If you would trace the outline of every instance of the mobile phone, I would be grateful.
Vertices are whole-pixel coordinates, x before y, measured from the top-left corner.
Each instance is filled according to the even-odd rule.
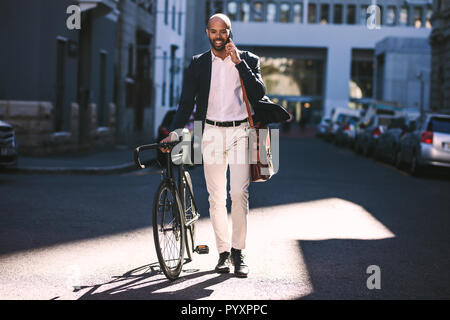
[[[227,45],[230,41],[230,39],[233,39],[233,35],[231,31],[230,31],[229,35],[226,42]]]

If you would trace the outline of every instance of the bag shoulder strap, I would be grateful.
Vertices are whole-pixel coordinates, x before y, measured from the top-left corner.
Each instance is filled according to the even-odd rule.
[[[253,120],[252,116],[248,99],[246,92],[246,91],[242,78],[240,77],[241,86],[242,88],[243,96],[246,106],[247,111],[250,124],[250,127],[253,128],[254,128]]]
[[[250,126],[252,128],[254,128],[253,120],[248,99],[245,87],[242,79],[240,75],[239,75],[241,86],[243,94],[243,98],[245,102],[249,120]],[[244,54],[245,56],[246,52],[241,52],[240,56],[243,60],[244,58]]]

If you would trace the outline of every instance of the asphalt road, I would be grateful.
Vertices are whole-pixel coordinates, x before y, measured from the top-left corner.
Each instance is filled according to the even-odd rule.
[[[218,275],[213,272],[217,257],[212,229],[208,215],[208,204],[202,166],[191,171],[197,200],[203,217],[198,224],[198,241],[211,247],[210,255],[195,255],[194,261],[185,265],[180,280],[168,282],[159,270],[152,239],[151,207],[160,176],[154,169],[110,176],[0,175],[0,299],[293,299],[450,299],[450,267],[450,179],[433,176],[417,179],[377,161],[356,155],[351,151],[314,139],[282,138],[280,146],[280,171],[270,182],[251,185],[248,245],[245,253],[250,270],[249,279],[240,279],[231,275]],[[368,266],[379,266],[380,289],[367,289]]]

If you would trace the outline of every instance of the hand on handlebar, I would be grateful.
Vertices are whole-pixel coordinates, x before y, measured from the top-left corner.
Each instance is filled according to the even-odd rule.
[[[160,141],[160,143],[164,143],[171,142],[172,140],[170,135]],[[167,146],[166,148],[160,148],[160,151],[164,153],[166,153],[170,152],[170,150]]]

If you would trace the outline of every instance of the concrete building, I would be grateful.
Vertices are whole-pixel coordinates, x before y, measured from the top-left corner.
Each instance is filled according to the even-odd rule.
[[[195,5],[195,1],[179,0],[157,0],[158,13],[156,19],[156,48],[154,60],[155,98],[155,108],[154,135],[157,136],[157,130],[168,110],[173,109],[177,107],[182,87],[185,52],[186,26],[186,8],[187,2]]]
[[[394,101],[412,110],[429,110],[430,75],[431,59],[431,49],[428,43],[428,38],[399,38],[389,37],[376,44],[375,51],[375,64],[374,85],[375,97],[377,100]]]
[[[450,113],[450,1],[446,0],[433,0],[433,14],[431,19],[433,28],[429,39],[432,49],[432,60],[431,81],[430,104],[432,110],[442,110]]]
[[[251,50],[261,57],[263,77],[268,85],[268,94],[277,99],[293,112],[297,120],[307,117],[307,121],[317,122],[323,113],[328,114],[335,107],[354,106],[368,98],[374,98],[374,55],[376,43],[387,37],[410,38],[426,38],[430,35],[431,0],[387,0],[383,1],[365,0],[287,0],[231,1],[197,0],[195,8],[189,5],[188,10],[195,10],[187,15],[187,40],[186,57],[210,49],[205,34],[205,22],[208,16],[221,11],[231,17],[235,42],[239,48]]]
[[[0,1],[0,19],[2,26],[0,34],[1,51],[0,68],[0,118],[14,125],[20,153],[41,154],[62,152],[96,148],[113,143],[115,106],[113,102],[114,76],[115,33],[117,17],[116,2],[112,0],[90,1],[49,0],[45,1],[21,0]],[[81,29],[76,29],[77,20]],[[72,5],[77,6],[69,10]]]
[[[155,110],[154,105],[155,101],[154,78],[155,37],[156,33],[155,28],[157,11],[156,2],[152,0],[118,0],[118,8],[120,12],[116,41],[117,47],[115,88],[116,92],[115,100],[117,105],[117,132],[116,141],[121,144],[133,145],[147,142],[153,135]]]

